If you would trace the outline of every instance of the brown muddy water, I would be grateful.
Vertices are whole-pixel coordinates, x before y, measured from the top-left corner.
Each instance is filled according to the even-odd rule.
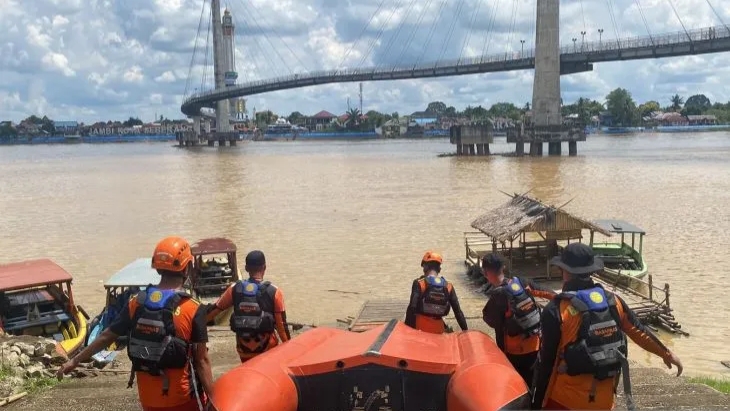
[[[477,215],[508,200],[500,191],[523,192],[533,188],[531,195],[557,205],[576,197],[565,209],[588,218],[621,218],[646,229],[645,256],[656,282],[670,282],[675,316],[692,337],[661,336],[682,358],[687,373],[729,374],[719,360],[730,360],[727,344],[730,339],[726,289],[730,274],[730,132],[690,134],[647,134],[631,136],[589,136],[589,142],[579,144],[579,156],[554,158],[474,158],[436,157],[441,153],[454,151],[447,139],[346,142],[248,142],[233,148],[176,149],[164,143],[0,147],[0,263],[49,256],[73,273],[75,298],[89,313],[100,310],[104,300],[103,281],[133,259],[149,256],[157,240],[173,233],[194,240],[215,235],[234,239],[243,255],[254,248],[265,251],[268,262],[267,277],[284,289],[289,317],[297,322],[328,323],[356,312],[362,302],[371,297],[408,297],[411,280],[420,273],[419,260],[426,249],[440,250],[445,256],[444,276],[455,282],[468,316],[480,315],[484,299],[465,278],[463,234]],[[661,365],[661,361],[634,347],[630,357],[648,364]],[[500,138],[491,152],[506,152],[512,149]]]

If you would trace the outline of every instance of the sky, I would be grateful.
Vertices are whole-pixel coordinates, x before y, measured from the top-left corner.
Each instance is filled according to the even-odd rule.
[[[32,114],[45,115],[55,120],[123,120],[131,116],[150,122],[157,116],[184,118],[179,107],[185,95],[212,87],[212,35],[205,56],[210,1],[194,0],[0,0],[0,120],[18,121]],[[536,0],[286,0],[220,0],[233,14],[238,83],[319,70],[422,63],[499,53],[520,53],[523,39],[526,51],[534,45]],[[710,55],[595,64],[592,72],[561,76],[561,93],[566,104],[583,97],[601,100],[615,87],[627,88],[638,102],[654,99],[667,106],[672,95],[705,94],[712,101],[730,101],[730,52]],[[560,5],[561,45],[600,40],[609,41],[626,37],[654,35],[730,23],[730,0],[610,0],[561,0]],[[429,79],[363,83],[363,109],[405,114],[424,109],[430,101],[442,101],[459,109],[505,101],[522,106],[532,98],[533,70]],[[359,104],[358,83],[343,83],[274,92],[248,97],[247,108],[259,111],[268,109],[283,116],[297,110],[308,116],[325,109],[338,115]]]

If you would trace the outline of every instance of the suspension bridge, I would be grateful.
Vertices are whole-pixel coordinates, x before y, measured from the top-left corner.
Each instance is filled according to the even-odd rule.
[[[591,28],[599,33],[598,41],[584,41],[588,31],[582,0],[580,2],[583,30],[572,39],[572,44],[560,45],[560,0],[536,0],[529,10],[520,10],[520,0],[503,0],[513,5],[506,50],[490,53],[489,48],[500,42],[494,39],[500,0],[492,1],[483,0],[471,1],[472,9],[464,10],[465,0],[450,0],[455,7],[449,25],[439,24],[448,19],[443,12],[448,0],[443,0],[428,32],[421,55],[413,62],[414,39],[433,0],[382,0],[337,67],[323,70],[311,70],[275,28],[262,29],[260,22],[264,17],[252,0],[238,0],[241,10],[221,14],[220,0],[203,1],[181,112],[194,119],[194,131],[179,139],[181,144],[194,145],[205,140],[212,146],[216,140],[223,146],[227,140],[233,146],[238,135],[230,129],[230,112],[233,99],[276,91],[333,83],[399,80],[456,76],[530,69],[535,69],[531,119],[525,132],[512,139],[519,154],[524,153],[524,143],[530,143],[530,155],[542,155],[542,144],[548,142],[550,155],[560,155],[562,141],[569,141],[569,154],[576,155],[578,141],[585,141],[585,133],[576,133],[563,123],[560,113],[560,75],[592,71],[594,63],[686,56],[730,51],[730,29],[710,0],[703,0],[718,22],[708,21],[707,28],[687,29],[672,0],[666,1],[683,30],[669,33],[652,33],[640,0],[633,0],[647,33],[641,36],[621,37],[611,0],[605,0],[615,36],[605,36],[602,28]],[[237,84],[238,74],[235,69],[234,27],[241,29],[258,51],[246,57],[255,70],[243,73],[245,80]],[[526,40],[520,40],[520,50],[513,47],[518,17],[523,13],[535,16],[533,46],[525,49]],[[437,59],[427,62],[426,54],[437,28],[445,26],[447,34]],[[469,30],[462,44],[449,44],[463,12],[470,13]],[[481,53],[470,43],[480,24],[479,17],[485,17],[487,24]],[[399,43],[403,45],[394,64],[367,65],[377,53],[389,60],[391,51]],[[361,57],[357,66],[344,67],[344,61],[359,46]],[[203,67],[200,88],[191,93],[194,67]],[[399,38],[412,12],[419,13],[407,38]],[[395,29],[385,30],[398,11],[402,16]],[[211,112],[207,109],[215,109],[215,130],[211,133]],[[214,75],[208,76],[211,52]],[[196,65],[199,49],[205,62]],[[294,59],[281,57],[287,49]],[[359,43],[369,38],[370,42],[366,48]],[[481,7],[488,9],[486,15],[478,13]],[[283,47],[275,45],[271,37],[280,41]],[[289,63],[295,62],[300,66],[293,69]],[[274,74],[270,77],[262,77],[261,73]],[[205,46],[199,45],[204,34]],[[204,13],[209,2],[207,20]],[[211,32],[213,47],[209,47]],[[262,45],[259,38],[269,43]]]

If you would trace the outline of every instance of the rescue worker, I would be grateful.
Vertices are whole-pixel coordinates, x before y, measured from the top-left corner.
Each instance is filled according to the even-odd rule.
[[[182,290],[193,261],[189,243],[181,237],[171,236],[160,241],[154,250],[151,265],[161,275],[159,284],[151,285],[131,298],[114,322],[83,350],[64,364],[56,373],[59,379],[121,336],[128,336],[127,352],[132,364],[128,388],[132,386],[136,376],[140,403],[144,411],[191,411],[203,409],[212,391],[213,379],[207,348],[208,339],[204,306]]]
[[[540,350],[535,379],[535,388],[532,407],[536,409],[567,410],[610,409],[614,407],[616,383],[622,373],[628,409],[633,409],[627,358],[627,336],[642,348],[662,358],[668,367],[677,366],[677,376],[681,375],[683,368],[679,358],[662,344],[660,340],[638,321],[623,299],[593,282],[590,275],[603,269],[603,263],[586,244],[570,243],[560,255],[553,258],[550,263],[560,268],[563,280],[563,292],[547,305],[542,313],[542,345]]]
[[[410,302],[406,312],[405,324],[413,328],[430,333],[440,334],[445,332],[446,326],[444,319],[453,307],[455,317],[462,331],[468,330],[466,319],[460,307],[456,292],[451,283],[439,275],[441,270],[442,258],[440,254],[428,250],[423,257],[421,263],[424,274],[413,281]]]
[[[485,277],[493,287],[487,294],[489,298],[482,311],[483,319],[489,327],[494,328],[497,345],[505,354],[515,369],[523,378],[528,386],[532,386],[533,368],[537,359],[540,343],[540,311],[534,297],[544,298],[550,300],[556,295],[554,291],[540,287],[530,280],[515,276],[507,281],[504,274],[505,262],[498,254],[487,254],[482,259],[482,270]]]
[[[263,280],[266,269],[266,262],[264,252],[255,249],[246,255],[245,268],[249,275],[247,280],[237,282],[231,285],[215,303],[213,308],[207,315],[208,321],[212,321],[219,313],[233,307],[230,323],[231,329],[236,335],[238,353],[242,363],[278,345],[277,334],[282,343],[289,341],[291,337],[287,322],[283,294],[281,290],[270,282]]]

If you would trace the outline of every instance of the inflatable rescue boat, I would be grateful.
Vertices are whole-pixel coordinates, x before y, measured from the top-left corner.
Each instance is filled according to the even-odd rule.
[[[393,321],[363,333],[358,333],[332,328],[315,328],[227,372],[215,382],[211,402],[218,411],[347,411],[352,410],[375,411],[485,411],[530,409],[528,387],[490,337],[476,330],[446,334],[430,334],[413,329],[398,321]]]

